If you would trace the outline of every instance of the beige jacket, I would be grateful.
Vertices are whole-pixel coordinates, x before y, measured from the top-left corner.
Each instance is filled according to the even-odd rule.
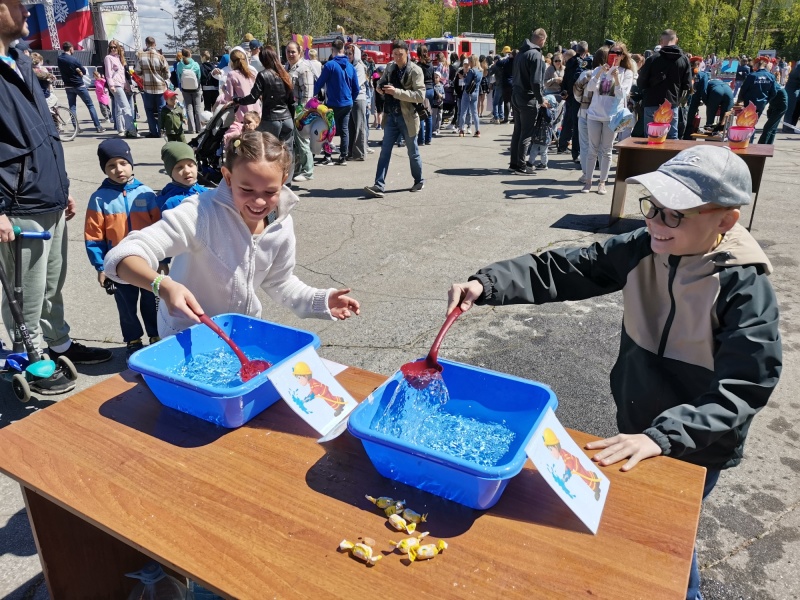
[[[402,81],[402,89],[397,89],[394,97],[401,102],[401,110],[409,135],[416,136],[419,130],[419,118],[413,105],[423,103],[425,99],[425,88],[423,72],[419,66],[409,60]],[[378,83],[378,87],[389,83],[393,72],[398,66],[393,62],[388,65]],[[383,118],[384,126],[387,116],[385,112]]]

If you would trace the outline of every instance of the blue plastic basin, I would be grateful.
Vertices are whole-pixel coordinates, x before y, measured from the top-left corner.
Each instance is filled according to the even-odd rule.
[[[450,399],[442,409],[453,415],[469,417],[485,422],[502,423],[516,434],[508,452],[495,466],[487,467],[407,442],[372,429],[373,419],[384,412],[403,376],[399,372],[376,390],[355,409],[349,419],[348,427],[351,433],[360,439],[371,461],[381,475],[476,509],[488,509],[498,501],[509,480],[520,472],[527,459],[525,448],[548,408],[557,409],[557,399],[552,390],[543,384],[464,364],[440,359],[443,369],[442,375],[450,394]]]
[[[212,318],[242,349],[247,356],[267,359],[273,366],[247,382],[216,386],[197,382],[173,373],[176,369],[187,363],[194,355],[206,354],[229,346],[207,326],[198,324],[136,352],[129,358],[129,367],[143,376],[150,389],[163,405],[228,428],[239,427],[270,406],[281,397],[267,377],[270,371],[306,348],[320,346],[320,339],[313,333],[238,314],[221,314]]]

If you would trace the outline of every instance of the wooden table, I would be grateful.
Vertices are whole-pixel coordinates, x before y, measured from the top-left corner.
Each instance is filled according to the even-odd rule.
[[[487,512],[475,511],[385,479],[376,473],[358,440],[346,433],[327,445],[316,444],[316,435],[281,401],[238,430],[225,430],[161,406],[138,377],[127,371],[0,430],[0,470],[21,483],[48,588],[53,598],[125,598],[135,582],[122,576],[153,559],[227,597],[262,599],[267,597],[338,598],[484,597],[525,598],[684,598],[701,503],[704,469],[665,457],[648,460],[625,475],[616,467],[603,469],[612,483],[598,534],[594,537],[555,496],[531,464],[510,482],[498,504]],[[336,551],[340,540],[369,536],[388,552],[388,540],[400,538],[364,495],[404,497],[413,509],[431,514],[423,529],[450,542],[449,550],[429,562],[409,564],[398,554],[388,555],[372,568]],[[337,377],[358,400],[370,394],[386,377],[350,367]],[[571,432],[580,445],[594,438],[584,433]]]
[[[609,225],[619,220],[624,209],[627,187],[626,180],[627,178],[657,170],[659,166],[676,155],[681,151],[699,144],[726,146],[727,144],[719,142],[688,140],[666,140],[663,144],[651,145],[643,138],[628,138],[614,145],[618,152],[618,158],[609,221]],[[747,149],[734,151],[747,163],[752,179],[752,190],[755,195],[751,211],[748,231],[752,226],[755,211],[766,159],[774,155],[774,145],[760,144],[750,144]]]

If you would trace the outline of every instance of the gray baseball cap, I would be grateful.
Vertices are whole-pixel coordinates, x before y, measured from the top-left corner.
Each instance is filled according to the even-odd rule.
[[[676,210],[687,210],[710,203],[725,207],[736,207],[749,204],[751,200],[752,188],[752,179],[746,163],[729,148],[702,143],[685,150],[663,164],[656,171],[628,178],[625,182],[642,184],[664,207]]]

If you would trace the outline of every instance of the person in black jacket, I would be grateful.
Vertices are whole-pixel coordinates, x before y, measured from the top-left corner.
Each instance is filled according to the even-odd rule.
[[[539,28],[533,31],[530,40],[526,39],[514,61],[512,99],[512,104],[514,111],[514,127],[511,143],[510,171],[515,174],[531,174],[535,171],[525,164],[539,107],[543,99],[542,91],[544,83],[545,64],[542,54],[542,49],[548,37],[544,29]]]
[[[257,130],[271,133],[277,137],[287,148],[292,161],[289,173],[294,173],[294,124],[295,102],[291,78],[280,62],[278,55],[271,46],[262,46],[259,52],[259,59],[264,68],[256,77],[249,96],[232,98],[234,103],[249,105],[261,100],[262,104],[262,118]]]
[[[576,46],[576,54],[567,61],[561,87],[562,91],[562,97],[566,94],[564,117],[562,123],[562,129],[558,144],[558,153],[566,153],[568,142],[572,142],[571,151],[573,162],[579,162],[580,152],[580,146],[578,126],[578,111],[581,105],[574,99],[573,87],[583,71],[592,68],[592,58],[588,48],[588,42],[580,41]]]
[[[79,96],[88,109],[92,120],[97,132],[101,133],[105,131],[98,118],[95,107],[86,85],[84,77],[87,73],[86,68],[73,56],[74,48],[70,42],[63,42],[62,47],[63,52],[58,57],[58,66],[67,96],[70,111],[77,116],[76,100]]]
[[[787,110],[784,117],[784,122],[783,133],[798,133],[792,127],[797,124],[800,105],[798,99],[800,96],[800,61],[798,61],[788,77],[785,88],[788,98]]]
[[[674,117],[666,139],[678,139],[678,132],[679,104],[683,96],[690,91],[692,80],[691,69],[688,58],[677,45],[678,39],[677,34],[672,29],[666,29],[661,36],[661,48],[649,57],[639,72],[637,84],[643,95],[645,126],[653,120],[653,116],[658,107],[666,100],[672,105]]]
[[[22,284],[24,297],[24,316],[28,330],[38,347],[43,339],[47,341],[51,360],[63,355],[79,364],[92,364],[110,360],[113,354],[109,350],[88,348],[70,340],[68,325],[65,320],[62,291],[66,266],[67,238],[65,222],[75,216],[75,202],[69,194],[69,181],[65,169],[63,150],[41,87],[33,75],[31,58],[9,47],[13,41],[28,36],[27,18],[30,12],[17,0],[0,0],[0,112],[3,116],[0,120],[0,263],[10,279],[16,274],[11,242],[15,239],[13,227],[18,226],[24,231],[49,231],[53,237],[49,240],[26,240],[22,242],[23,262]],[[35,394],[57,394],[69,391],[76,386],[58,371],[50,378],[29,382]],[[7,299],[4,294],[2,310],[3,321],[12,339],[15,326]]]

